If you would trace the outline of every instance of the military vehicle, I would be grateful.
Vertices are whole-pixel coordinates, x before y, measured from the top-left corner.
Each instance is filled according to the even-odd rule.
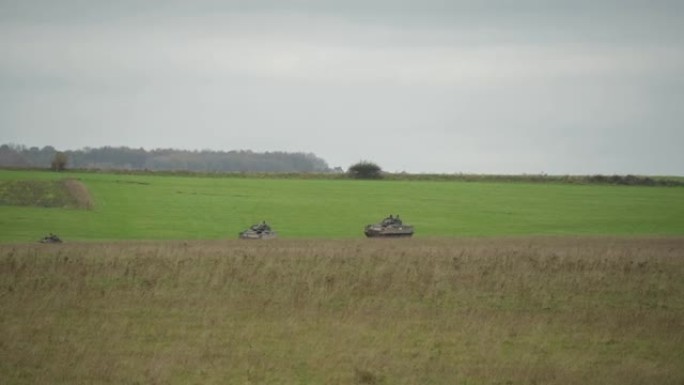
[[[398,214],[396,217],[390,214],[389,216],[383,219],[380,223],[367,225],[364,230],[364,234],[368,237],[409,237],[413,235],[414,231],[414,227],[411,225],[404,225]]]
[[[50,233],[50,234],[42,238],[39,242],[42,243],[62,243],[62,240],[56,235],[52,233]]]
[[[271,229],[271,227],[264,221],[261,223],[252,225],[247,229],[239,233],[239,239],[271,239],[277,237],[277,233]]]

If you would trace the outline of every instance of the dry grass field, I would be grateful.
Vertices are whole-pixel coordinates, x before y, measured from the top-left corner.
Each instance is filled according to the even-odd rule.
[[[505,238],[370,240],[312,240],[79,243],[58,245],[0,244],[0,378],[3,384],[677,384],[684,384],[684,238]]]

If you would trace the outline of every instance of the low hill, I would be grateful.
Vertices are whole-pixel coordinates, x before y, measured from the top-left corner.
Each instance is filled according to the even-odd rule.
[[[78,180],[71,178],[60,180],[14,180],[0,182],[0,206],[29,206],[49,208],[64,208],[91,209],[93,204],[89,193],[86,187]]]

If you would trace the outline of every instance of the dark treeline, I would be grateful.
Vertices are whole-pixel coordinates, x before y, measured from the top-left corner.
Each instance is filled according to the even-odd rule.
[[[331,171],[326,161],[310,153],[264,152],[255,152],[246,150],[234,151],[212,151],[208,150],[194,151],[171,149],[159,149],[149,150],[124,147],[104,147],[100,148],[88,148],[71,151],[62,151],[67,157],[67,168],[78,169],[177,171],[216,172],[255,172],[288,173],[325,172]],[[5,144],[0,147],[0,167],[34,168],[49,168],[58,150],[51,146],[40,148]]]
[[[581,184],[617,185],[626,186],[646,186],[679,187],[684,186],[684,178],[680,177],[657,176],[619,175],[557,175],[535,174],[511,175],[479,174],[414,174],[398,173],[396,174],[383,174],[383,179],[396,180],[416,180],[439,181],[487,182],[536,183]]]
[[[309,153],[266,152],[262,153],[244,150],[236,151],[193,151],[169,149],[146,150],[123,147],[102,147],[63,152],[67,157],[66,169],[99,170],[114,170],[127,173],[148,172],[168,172],[186,174],[240,173],[246,176],[260,177],[265,175],[283,177],[341,179],[356,177],[351,169],[346,173],[339,167],[331,169],[324,160]],[[636,186],[684,186],[684,177],[619,175],[549,175],[545,174],[513,175],[465,174],[460,173],[446,174],[417,174],[380,172],[376,179],[390,180],[488,182],[587,184]],[[50,169],[55,156],[59,151],[51,146],[40,148],[9,144],[0,145],[0,167],[15,168],[37,168]]]

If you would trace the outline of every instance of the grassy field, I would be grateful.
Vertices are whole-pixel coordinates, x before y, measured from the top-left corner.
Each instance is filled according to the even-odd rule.
[[[541,384],[684,384],[684,238],[540,238],[518,237],[501,239],[310,240],[142,242],[0,245],[0,376],[3,384]]]
[[[433,181],[377,181],[41,172],[37,171],[0,171],[0,382],[4,384],[645,384],[684,384],[684,212],[684,188],[563,184]],[[418,229],[414,239],[384,240],[363,239],[362,227],[393,212]],[[264,242],[236,241],[237,232],[265,218],[282,238]],[[58,245],[44,245],[34,242],[51,231],[68,241]]]
[[[52,231],[67,240],[170,239],[229,239],[251,224],[266,219],[284,238],[354,238],[362,236],[363,225],[378,221],[390,213],[401,215],[405,222],[415,225],[417,237],[540,235],[684,235],[684,187],[651,187],[485,182],[396,181],[261,179],[229,177],[207,177],[78,173],[57,173],[33,171],[0,171],[0,186],[19,181],[46,182],[70,178],[80,181],[90,192],[90,210],[13,205],[0,205],[0,242],[32,242]]]

